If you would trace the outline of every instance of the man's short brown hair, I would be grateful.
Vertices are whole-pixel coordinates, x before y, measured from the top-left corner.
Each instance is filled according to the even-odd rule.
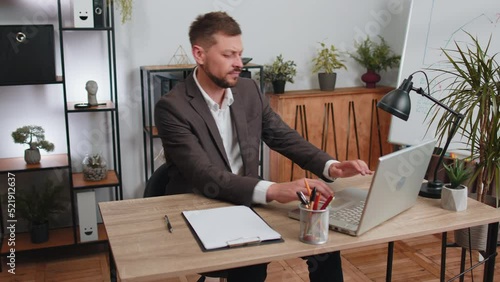
[[[235,36],[241,34],[241,30],[238,23],[230,16],[224,12],[211,12],[206,14],[198,16],[195,20],[191,25],[189,31],[189,38],[192,46],[195,45],[199,45],[204,48],[208,48],[216,43],[213,35],[217,33],[221,33],[228,36]]]

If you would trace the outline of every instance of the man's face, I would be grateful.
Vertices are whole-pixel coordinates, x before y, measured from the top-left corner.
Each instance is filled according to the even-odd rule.
[[[242,44],[241,35],[235,36],[229,36],[221,34],[215,34],[214,36],[216,43],[207,49],[203,49],[203,54],[197,62],[210,79],[218,86],[222,88],[226,88],[235,86],[243,65],[241,59],[243,49]]]

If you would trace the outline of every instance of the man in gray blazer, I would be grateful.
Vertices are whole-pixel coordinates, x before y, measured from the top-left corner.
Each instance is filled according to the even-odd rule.
[[[275,183],[260,179],[258,175],[260,141],[264,141],[270,148],[284,155],[304,169],[310,171],[327,182],[339,177],[347,177],[359,174],[372,174],[365,162],[358,160],[338,162],[331,157],[308,142],[286,124],[282,120],[271,108],[265,96],[261,94],[258,86],[253,80],[239,77],[243,65],[241,59],[243,48],[240,28],[237,22],[224,12],[213,12],[200,16],[192,23],[189,33],[193,55],[197,63],[196,67],[183,83],[178,83],[168,94],[163,96],[155,106],[155,122],[162,141],[166,159],[169,165],[167,190],[169,194],[196,192],[209,197],[244,205],[263,204],[273,201],[284,203],[297,200],[296,192],[301,191],[307,195],[304,179],[283,183]],[[343,281],[339,252],[307,258],[309,267],[311,281]],[[228,281],[264,281],[266,276],[266,264],[229,270]],[[310,186],[316,188],[325,199],[333,192],[323,181],[316,179],[308,179]]]

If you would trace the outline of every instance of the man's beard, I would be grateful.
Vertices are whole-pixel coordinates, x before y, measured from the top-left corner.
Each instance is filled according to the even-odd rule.
[[[237,79],[232,83],[223,78],[216,77],[213,73],[211,73],[206,65],[201,65],[201,66],[206,74],[212,81],[215,84],[219,87],[224,88],[228,88],[233,87],[236,85]]]

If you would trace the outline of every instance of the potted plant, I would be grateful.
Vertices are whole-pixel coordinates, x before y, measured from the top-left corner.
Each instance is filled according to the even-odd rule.
[[[318,73],[318,78],[321,91],[331,91],[335,89],[336,79],[337,75],[334,70],[338,69],[343,68],[347,70],[346,66],[342,63],[344,62],[338,58],[339,52],[332,43],[328,48],[324,42],[320,42],[321,47],[318,51],[317,55],[312,60],[314,64],[313,69],[313,73]]]
[[[444,168],[450,182],[444,185],[441,192],[441,207],[448,210],[457,211],[462,211],[467,208],[468,188],[464,183],[469,180],[472,175],[471,169],[467,166],[465,161],[457,159],[455,159],[453,163],[449,164],[443,163]]]
[[[367,72],[361,76],[362,81],[365,82],[367,88],[374,88],[379,80],[380,82],[380,72],[398,66],[401,58],[401,56],[395,54],[382,36],[378,36],[381,42],[379,43],[372,41],[368,35],[365,40],[360,43],[356,41],[355,45],[356,51],[353,53],[349,53],[350,57],[354,59],[359,64],[366,68]]]
[[[60,200],[60,193],[63,187],[62,185],[54,185],[52,181],[48,180],[42,189],[34,187],[31,191],[18,190],[16,194],[16,211],[19,217],[23,218],[29,222],[30,235],[32,243],[42,243],[48,241],[49,237],[49,219],[51,215],[66,210]]]
[[[465,116],[457,133],[461,135],[464,145],[470,153],[469,158],[475,162],[475,169],[469,183],[476,183],[471,189],[476,191],[476,199],[481,202],[488,203],[491,196],[487,196],[494,187],[496,187],[496,199],[492,201],[492,205],[498,208],[498,202],[500,186],[500,135],[500,95],[500,66],[496,59],[498,53],[489,55],[489,40],[484,49],[477,38],[467,33],[470,39],[466,46],[455,43],[454,49],[442,50],[447,60],[442,68],[433,70],[439,72],[437,84],[442,84],[449,92],[439,101],[448,105]],[[446,137],[453,124],[453,118],[449,112],[443,111],[441,116],[434,115],[431,119],[431,123],[437,120],[437,136],[442,139]]]
[[[285,86],[286,82],[294,83],[293,77],[294,78],[296,74],[296,65],[294,61],[290,60],[285,61],[281,53],[275,59],[271,65],[264,65],[263,77],[265,82],[271,82],[273,86],[274,93],[279,94],[284,93]]]
[[[39,148],[50,152],[54,150],[54,144],[50,142],[45,140],[45,135],[44,129],[40,126],[33,125],[29,125],[18,128],[11,134],[14,141],[16,143],[29,145],[29,148],[25,150],[24,158],[27,164],[36,164],[40,162],[41,158]]]

